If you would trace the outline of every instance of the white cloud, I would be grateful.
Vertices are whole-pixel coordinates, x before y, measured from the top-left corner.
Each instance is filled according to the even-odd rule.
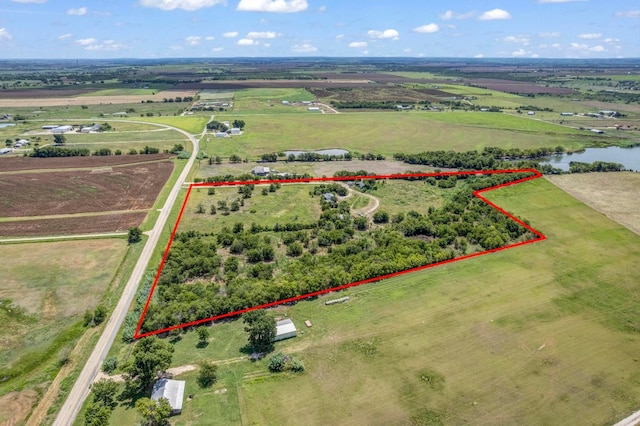
[[[578,43],[570,43],[570,47],[574,49],[581,50],[585,50],[589,48],[590,47],[586,44]]]
[[[606,43],[616,43],[621,41],[620,39],[616,38],[605,38],[603,41]]]
[[[344,38],[344,34],[340,34],[335,37],[336,40],[340,40]]]
[[[316,47],[309,43],[304,43],[302,44],[297,44],[292,46],[292,51],[296,52],[297,53],[313,53],[318,51],[317,47]]]
[[[65,34],[61,35],[57,38],[60,40],[62,40],[72,37],[72,34],[70,33]]]
[[[589,50],[593,52],[603,52],[607,50],[601,45],[595,45],[597,46],[590,47]]]
[[[185,40],[188,45],[195,46],[200,44],[202,39],[202,37],[198,36],[189,36],[185,38]]]
[[[226,38],[234,38],[238,36],[240,34],[236,31],[232,31],[234,32],[227,32],[223,33],[223,37]]]
[[[632,11],[627,11],[617,12],[616,15],[617,17],[636,18],[640,18],[640,10],[630,10]]]
[[[485,56],[482,54],[477,54],[473,57],[476,58],[482,58]]]
[[[526,46],[526,45],[530,44],[530,38],[527,36],[507,36],[503,38],[503,41],[509,43],[517,43],[522,44]]]
[[[263,46],[267,48],[271,47],[271,43],[264,43]]]
[[[252,39],[244,38],[239,40],[238,39],[237,45],[242,46],[250,46],[256,44],[256,41]]]
[[[600,33],[586,33],[584,34],[580,34],[579,33],[578,38],[587,40],[598,39],[602,37],[602,34]]]
[[[224,50],[224,48],[222,47],[216,47],[211,49],[213,50],[211,51],[216,52],[220,52]]]
[[[442,14],[438,15],[441,20],[449,20],[453,19],[460,20],[468,19],[473,17],[477,14],[475,11],[471,11],[466,13],[461,13],[455,12],[451,10],[448,10]]]
[[[83,39],[80,39],[76,40],[76,43],[86,46],[87,45],[95,44],[97,41],[97,39],[93,38],[87,38]]]
[[[490,10],[485,12],[478,17],[479,20],[502,20],[511,19],[511,14],[507,11],[502,9],[496,8],[497,9]]]
[[[4,41],[8,41],[12,40],[12,37],[10,33],[3,27],[4,28],[0,28],[0,42]]]
[[[103,44],[96,44],[87,46],[84,50],[93,51],[118,51],[128,49],[127,45],[120,43],[116,43],[112,40],[105,40]]]
[[[284,13],[292,13],[304,11],[308,8],[307,0],[240,0],[236,10],[241,11],[263,12]]]
[[[79,8],[73,8],[69,9],[66,11],[67,15],[81,16],[86,15],[88,11],[87,7],[81,7]]]
[[[353,48],[363,48],[368,46],[368,43],[366,42],[353,42],[349,43],[348,47]]]
[[[221,4],[225,5],[227,0],[139,0],[139,4],[145,7],[158,8],[162,10],[171,10],[180,9],[188,11],[192,11]]]
[[[41,4],[46,2],[48,0],[10,0],[17,3],[32,3]]]
[[[538,3],[544,4],[547,3],[560,3],[579,2],[585,2],[589,0],[538,0]]]
[[[275,38],[280,35],[279,34],[269,31],[265,31],[267,32],[249,32],[246,37],[246,38],[253,39],[271,39]]]
[[[438,32],[440,28],[439,27],[438,25],[434,23],[430,23],[430,24],[423,25],[415,28],[411,31],[418,33],[433,33]]]
[[[216,38],[213,36],[207,36],[206,35],[205,40],[210,41],[214,40]]]
[[[389,39],[398,40],[399,38],[399,34],[397,30],[393,29],[389,29],[382,31],[372,30],[368,31],[368,35],[372,38],[383,39]]]
[[[561,33],[559,32],[543,32],[539,33],[539,36],[543,38],[555,38],[560,37]]]
[[[517,51],[512,52],[512,56],[517,57],[524,57],[524,56],[528,57],[535,58],[539,57],[539,55],[534,53],[533,52],[522,49],[515,50]]]
[[[560,43],[555,43],[550,46],[557,49],[561,49],[562,47]]]

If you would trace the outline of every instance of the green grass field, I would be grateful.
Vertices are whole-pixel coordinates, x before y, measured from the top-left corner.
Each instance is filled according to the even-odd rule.
[[[454,112],[450,113],[380,113],[319,114],[315,115],[279,115],[215,116],[218,121],[240,118],[247,122],[243,136],[226,139],[211,138],[206,147],[207,154],[225,157],[235,154],[254,159],[265,153],[297,149],[315,149],[342,148],[361,153],[372,152],[390,156],[397,152],[416,153],[431,150],[450,150],[463,151],[476,149],[480,150],[488,146],[498,146],[506,148],[532,148],[562,145],[569,149],[576,149],[595,144],[597,140],[613,143],[619,139],[603,136],[585,136],[584,132],[538,121],[504,114]]]
[[[275,344],[277,348],[304,360],[306,373],[269,375],[266,359],[255,363],[239,360],[245,340],[240,320],[213,326],[207,348],[196,348],[197,334],[188,332],[177,342],[173,365],[184,365],[207,359],[220,362],[220,382],[210,389],[200,390],[193,382],[195,373],[185,374],[193,401],[186,401],[183,414],[175,419],[176,424],[411,424],[612,424],[636,409],[640,394],[638,298],[640,267],[636,261],[640,253],[638,236],[600,215],[542,179],[487,193],[490,199],[509,211],[526,218],[549,237],[546,241],[383,281],[271,311],[292,318],[298,327],[299,337]],[[115,425],[134,421],[135,411],[119,406],[111,421]],[[325,306],[323,300],[348,295],[352,299],[344,304]],[[309,330],[302,322],[308,319],[314,324]]]
[[[140,150],[147,146],[158,148],[161,152],[166,149],[171,149],[176,144],[181,144],[184,146],[191,146],[190,142],[183,135],[171,130],[164,130],[160,131],[154,131],[108,132],[92,134],[70,133],[66,134],[66,146],[70,148],[87,148],[93,151],[103,148],[108,148],[114,151],[120,149],[123,153],[127,153],[131,148]],[[47,137],[47,141],[52,142],[52,137]],[[45,144],[41,141],[41,146]]]
[[[200,134],[209,120],[209,116],[164,116],[158,117],[154,116],[152,117],[148,117],[140,118],[139,121],[142,121],[163,124],[179,128],[193,134]],[[132,120],[139,120],[136,118],[132,117]]]
[[[286,88],[265,88],[263,89],[245,89],[236,91],[235,95],[234,112],[241,114],[261,114],[300,113],[308,113],[306,107],[298,107],[283,105],[282,101],[298,102],[301,101],[312,101],[316,98],[304,89]]]
[[[49,381],[52,373],[56,371],[59,352],[72,344],[79,335],[76,328],[85,310],[95,308],[110,285],[126,250],[126,241],[122,239],[103,239],[62,242],[50,242],[6,245],[2,247],[4,261],[0,265],[0,275],[4,277],[0,298],[8,298],[25,311],[21,315],[4,306],[0,313],[4,326],[0,332],[0,363],[3,376],[11,371],[22,371],[21,375],[0,384],[0,394]],[[39,259],[44,267],[36,267],[35,259]]]
[[[243,223],[246,229],[254,222],[260,226],[271,225],[277,222],[282,224],[297,222],[308,223],[318,219],[321,213],[319,197],[312,198],[309,194],[313,187],[312,185],[294,184],[285,184],[278,190],[265,196],[261,194],[263,186],[256,186],[251,198],[244,200],[245,205],[238,211],[225,216],[218,212],[214,215],[210,215],[210,205],[216,205],[221,200],[230,203],[242,196],[238,193],[238,187],[215,187],[216,195],[208,195],[208,188],[193,188],[182,218],[179,231],[195,230],[203,232],[218,232],[224,227],[232,228],[235,223]],[[199,204],[203,205],[204,213],[200,214],[196,213]]]

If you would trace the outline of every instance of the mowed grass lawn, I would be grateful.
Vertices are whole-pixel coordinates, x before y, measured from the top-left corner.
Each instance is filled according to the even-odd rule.
[[[548,123],[503,114],[454,112],[450,113],[410,113],[370,112],[369,113],[260,115],[249,116],[225,115],[215,116],[218,121],[241,119],[246,122],[244,135],[228,138],[211,138],[206,147],[208,154],[226,157],[235,154],[254,159],[265,153],[299,149],[304,150],[339,148],[362,153],[380,153],[389,157],[397,152],[412,153],[434,150],[453,150],[457,151],[480,150],[488,146],[497,146],[505,148],[530,148],[564,146],[569,149],[577,149],[593,143],[590,139],[601,139],[602,137],[590,137],[579,131]]]
[[[638,237],[541,179],[487,193],[488,198],[515,214],[526,217],[549,238],[545,241],[388,280],[271,311],[291,317],[299,328],[299,337],[275,344],[277,348],[302,359],[307,367],[303,374],[268,374],[266,360],[255,363],[241,360],[242,322],[235,321],[212,327],[208,348],[196,349],[196,333],[189,333],[177,344],[173,365],[181,365],[203,359],[219,360],[221,380],[212,389],[202,390],[190,384],[195,400],[186,402],[182,416],[176,418],[177,424],[262,424],[267,425],[322,424],[611,424],[637,409],[640,393],[640,318],[637,314],[640,274]],[[325,307],[323,300],[348,295],[352,299],[346,303]],[[114,419],[131,418],[132,411],[119,408]],[[312,329],[303,326],[306,319],[313,323]]]
[[[85,310],[93,310],[99,303],[104,293],[108,290],[127,249],[127,242],[123,239],[103,239],[75,241],[2,245],[3,260],[0,264],[0,275],[3,283],[0,289],[0,299],[11,299],[23,312],[4,306],[0,311],[3,326],[0,330],[0,377],[10,378],[0,384],[0,395],[12,390],[19,390],[25,386],[38,384],[51,380],[50,371],[55,371],[60,351],[73,343],[74,339],[69,333],[76,335],[76,326]],[[13,379],[12,371],[23,371],[17,379]]]

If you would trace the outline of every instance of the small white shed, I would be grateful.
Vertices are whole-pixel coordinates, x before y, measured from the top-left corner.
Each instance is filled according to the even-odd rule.
[[[182,410],[185,386],[185,381],[167,379],[164,378],[159,380],[154,384],[151,399],[156,401],[163,397],[167,399],[172,409],[171,414],[180,414]]]
[[[273,341],[278,341],[298,336],[297,335],[297,330],[294,324],[291,319],[285,319],[283,320],[277,321],[276,326],[276,335]]]

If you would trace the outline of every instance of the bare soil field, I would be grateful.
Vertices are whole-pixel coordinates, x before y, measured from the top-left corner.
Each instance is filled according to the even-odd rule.
[[[91,215],[80,217],[67,218],[69,217],[33,220],[20,220],[2,223],[0,227],[0,236],[5,237],[29,237],[86,234],[109,232],[119,232],[128,230],[131,227],[139,226],[146,217],[147,211],[136,212],[102,215]]]
[[[192,89],[183,88],[179,90],[170,90],[158,92],[154,95],[130,95],[108,96],[76,96],[79,94],[88,92],[76,93],[67,97],[62,97],[59,91],[49,90],[40,90],[28,91],[29,95],[21,93],[23,91],[3,92],[0,98],[0,107],[31,107],[64,106],[94,105],[107,104],[137,104],[147,100],[152,100],[155,102],[162,102],[164,98],[170,98],[190,96],[194,96],[196,92]],[[10,97],[15,93],[17,97]]]
[[[640,187],[640,173],[625,172],[617,173],[593,173],[558,175],[550,175],[546,176],[549,181],[582,202],[639,235],[640,235],[640,199],[637,195]]]
[[[137,163],[143,163],[169,159],[174,156],[171,154],[154,154],[140,155],[96,156],[50,158],[10,157],[0,158],[0,173],[14,171],[42,170],[46,169],[91,168],[107,167]]]
[[[21,424],[26,419],[38,397],[38,394],[35,390],[31,389],[25,391],[9,393],[0,397],[0,424],[10,426]]]
[[[353,76],[351,80],[241,80],[237,81],[233,80],[215,82],[195,83],[182,83],[177,85],[175,89],[182,90],[238,90],[252,88],[297,88],[320,87],[356,87],[371,86],[372,84],[369,80],[353,79]]]
[[[566,88],[554,87],[547,87],[528,82],[519,82],[510,80],[490,79],[482,79],[472,79],[467,82],[470,84],[492,90],[500,91],[509,93],[528,94],[548,93],[551,94],[567,94],[576,93],[574,90]]]
[[[174,165],[171,161],[156,162],[119,167],[114,169],[107,168],[88,171],[65,171],[45,173],[25,173],[0,175],[0,217],[11,217],[35,216],[120,210],[133,210],[148,209],[152,207],[160,191],[173,171]]]

